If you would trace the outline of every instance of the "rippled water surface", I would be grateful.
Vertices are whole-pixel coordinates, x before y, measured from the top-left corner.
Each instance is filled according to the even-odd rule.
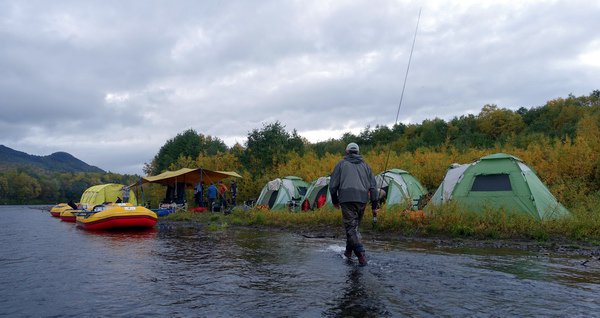
[[[24,207],[0,207],[0,316],[67,316],[250,317],[317,317],[482,316],[600,316],[600,266],[581,265],[587,258],[545,254],[511,250],[457,249],[440,249],[429,245],[373,241],[365,242],[371,264],[363,269],[340,258],[344,244],[343,239],[311,239],[293,234],[230,228],[213,233],[201,227],[160,222],[156,230],[130,233],[90,233],[51,217],[48,212]]]

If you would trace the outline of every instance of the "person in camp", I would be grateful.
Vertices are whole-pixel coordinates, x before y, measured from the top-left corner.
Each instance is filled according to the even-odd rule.
[[[231,202],[234,207],[236,205],[237,191],[237,184],[235,180],[233,180],[230,185],[231,197]]]
[[[217,197],[217,189],[213,182],[207,189],[207,197],[209,206],[208,207],[213,211],[215,202]]]
[[[378,197],[376,190],[376,182],[374,176],[370,167],[359,154],[359,148],[357,144],[352,142],[347,145],[346,150],[346,156],[340,161],[336,165],[331,175],[329,188],[333,205],[337,208],[341,207],[344,227],[346,232],[346,248],[344,254],[350,260],[353,251],[358,258],[359,265],[363,266],[367,265],[367,260],[365,254],[365,250],[360,240],[359,226],[364,214],[366,204],[370,198],[373,216],[375,219],[378,213],[377,204]]]
[[[202,207],[203,205],[203,184],[202,182],[198,182],[195,187],[194,199],[195,197],[197,207]]]
[[[223,212],[226,209],[227,205],[226,194],[228,190],[228,189],[222,181],[219,181],[219,188],[218,186],[220,201],[220,206],[222,209]]]

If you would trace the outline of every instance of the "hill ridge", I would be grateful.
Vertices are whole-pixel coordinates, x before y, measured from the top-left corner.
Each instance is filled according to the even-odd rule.
[[[90,165],[66,152],[60,151],[44,156],[33,155],[17,150],[8,147],[4,145],[0,145],[0,170],[18,167],[34,167],[50,171],[63,172],[105,172],[105,171],[95,166]]]

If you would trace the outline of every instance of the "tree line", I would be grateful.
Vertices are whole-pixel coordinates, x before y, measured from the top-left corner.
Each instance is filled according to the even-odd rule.
[[[348,142],[358,142],[362,152],[377,173],[386,168],[403,168],[416,176],[432,192],[443,178],[448,165],[454,162],[465,163],[494,152],[507,152],[520,157],[533,167],[559,199],[566,201],[597,193],[600,187],[600,90],[596,90],[588,95],[553,99],[541,106],[512,110],[491,104],[483,106],[479,113],[457,116],[448,121],[438,118],[428,119],[418,124],[398,124],[391,127],[381,125],[365,128],[358,134],[347,133],[339,138],[310,144],[293,129],[289,131],[278,120],[249,131],[245,143],[227,147],[221,139],[189,129],[178,134],[163,145],[153,159],[144,165],[144,173],[150,175],[186,167],[200,167],[216,170],[235,170],[244,177],[238,181],[239,189],[238,198],[244,200],[256,198],[266,181],[286,175],[297,175],[308,181],[329,173],[343,154]],[[0,199],[2,203],[56,202],[76,194],[80,195],[87,186],[119,179],[132,183],[137,177],[111,174],[68,174],[16,171],[0,172]],[[152,186],[147,193],[156,203],[162,189]],[[389,166],[385,166],[389,153]]]
[[[66,202],[70,200],[78,201],[85,189],[93,185],[108,183],[131,184],[139,180],[139,176],[118,174],[109,172],[54,172],[38,168],[25,167],[16,168],[0,171],[0,204],[50,204],[62,202]]]
[[[424,120],[419,124],[397,124],[392,127],[384,126],[367,127],[358,134],[347,133],[339,138],[315,143],[311,143],[299,135],[295,129],[289,131],[278,121],[266,124],[249,132],[245,144],[236,144],[229,149],[219,138],[204,135],[191,129],[179,134],[164,145],[151,162],[145,165],[145,174],[157,174],[168,168],[172,170],[184,167],[201,167],[218,170],[235,170],[244,177],[239,182],[239,198],[244,199],[256,198],[262,187],[268,180],[287,175],[297,175],[309,182],[328,173],[344,153],[345,146],[350,142],[358,142],[362,153],[377,173],[386,168],[401,168],[409,171],[419,179],[430,191],[434,191],[443,178],[448,165],[454,162],[465,163],[494,152],[506,152],[519,156],[533,167],[560,199],[571,200],[575,197],[597,192],[600,188],[600,161],[596,153],[600,153],[600,136],[597,131],[600,124],[600,91],[596,90],[588,95],[577,97],[571,94],[564,98],[553,99],[541,106],[512,110],[494,105],[484,105],[479,113],[457,116],[448,121],[438,118]],[[572,168],[579,165],[580,169]]]

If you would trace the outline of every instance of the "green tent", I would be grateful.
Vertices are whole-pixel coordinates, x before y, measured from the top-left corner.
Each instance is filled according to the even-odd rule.
[[[380,202],[385,200],[385,203],[388,207],[396,205],[404,205],[408,208],[417,210],[421,201],[421,200],[427,191],[416,178],[406,171],[401,169],[390,169],[376,176],[375,176],[377,188],[379,190]]]
[[[105,202],[116,202],[119,197],[122,201],[125,197],[125,191],[128,195],[128,203],[135,205],[137,205],[137,200],[134,191],[129,188],[131,187],[120,184],[102,184],[93,186],[85,190],[81,197],[80,202],[84,209],[92,209],[96,205],[101,204]]]
[[[533,171],[519,158],[503,153],[498,153],[484,157],[472,163],[463,165],[453,164],[448,170],[444,179],[427,205],[437,205],[450,201],[454,201],[474,211],[482,211],[487,208],[504,209],[510,212],[527,214],[538,220],[555,219],[570,215],[569,211],[559,203]]]
[[[333,206],[331,199],[331,195],[329,191],[329,187],[330,177],[329,176],[325,177],[320,177],[316,180],[311,183],[306,192],[306,193],[301,201],[302,203],[302,210],[312,210],[320,208],[323,206]],[[325,198],[323,199],[319,200],[319,198]]]
[[[268,208],[272,210],[281,209],[288,207],[294,210],[298,207],[302,198],[305,194],[308,186],[308,184],[298,177],[294,176],[287,176],[283,178],[279,178],[269,181],[263,188],[256,202],[256,206],[268,206]]]

